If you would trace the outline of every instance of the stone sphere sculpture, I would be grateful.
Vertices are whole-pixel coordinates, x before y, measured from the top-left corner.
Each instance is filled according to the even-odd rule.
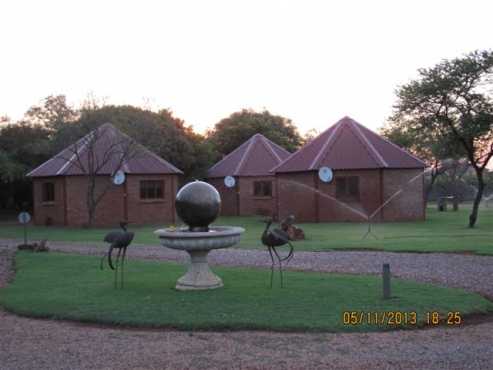
[[[178,216],[187,224],[189,228],[167,228],[154,231],[162,245],[168,248],[186,251],[190,257],[187,273],[177,280],[176,290],[196,290],[215,289],[223,286],[222,279],[213,273],[207,262],[207,255],[211,250],[230,247],[240,242],[240,236],[244,231],[242,227],[226,226],[218,226],[208,227],[220,213],[221,201],[218,191],[210,184],[200,181],[194,181],[183,186],[177,194],[175,203]]]
[[[177,194],[175,203],[178,216],[188,225],[190,231],[200,232],[209,231],[208,226],[216,219],[219,214],[221,206],[221,200],[220,195],[216,189],[211,185],[205,182],[199,181],[193,181],[182,187]]]

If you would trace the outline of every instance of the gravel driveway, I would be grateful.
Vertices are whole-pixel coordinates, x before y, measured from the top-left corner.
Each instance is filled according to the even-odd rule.
[[[0,369],[191,369],[195,368],[234,369],[454,369],[493,369],[493,321],[456,328],[439,328],[420,330],[357,334],[292,334],[251,331],[229,332],[188,332],[168,330],[146,330],[105,328],[92,325],[22,318],[0,310]],[[383,262],[390,263],[394,276],[464,288],[492,297],[493,257],[439,254],[415,254],[372,252],[326,252],[320,253],[298,252],[290,265],[296,269],[358,273],[378,273]],[[265,251],[226,250],[210,253],[211,264],[268,266],[268,255]],[[130,258],[149,258],[184,261],[185,254],[158,247],[132,246],[129,250]],[[51,249],[64,252],[102,255],[103,248],[97,246],[50,243]],[[11,275],[12,248],[0,248],[0,287]],[[2,245],[14,243],[0,241]]]

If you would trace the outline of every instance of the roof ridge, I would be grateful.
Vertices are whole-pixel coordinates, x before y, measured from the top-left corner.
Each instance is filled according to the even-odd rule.
[[[268,143],[271,143],[268,145],[272,145],[271,144],[285,152],[289,154],[287,155],[293,154],[286,149],[280,145],[271,140],[267,138],[264,139],[266,139]]]
[[[74,144],[73,144],[64,149],[72,150],[68,149],[80,142],[82,142],[81,146],[75,153],[71,156],[57,172],[56,175],[65,175],[71,167],[73,163],[75,158],[80,155],[87,146],[90,140],[92,140],[95,135],[96,131],[103,129],[96,141],[104,137],[106,132],[116,140],[117,138],[117,132],[122,136],[126,137],[131,140],[133,140],[132,138],[118,130],[114,125],[109,122],[105,122],[89,132],[80,139]],[[95,143],[92,145],[96,145]]]
[[[358,126],[359,124],[355,121],[351,119],[347,120],[354,128],[356,132],[363,140],[373,153],[376,157],[376,159],[381,162],[379,163],[384,167],[389,167],[388,163],[385,160],[382,156],[376,149],[366,136],[364,134]]]
[[[83,149],[86,147],[87,143],[88,142],[83,142],[80,147],[81,148],[76,149],[76,152],[72,154],[72,156],[67,160],[65,162],[61,168],[56,172],[56,175],[63,175],[67,167],[69,167],[73,162],[75,158],[81,154]],[[76,142],[75,146],[77,144]]]
[[[224,161],[233,154],[240,149],[240,148],[251,140],[252,140],[253,136],[251,137],[226,155],[220,160],[213,165],[213,166],[208,169],[208,172],[211,171],[217,166]]]
[[[428,167],[428,164],[427,164],[422,160],[416,156],[405,149],[401,147],[389,140],[388,140],[384,137],[375,133],[374,133],[377,137],[381,139],[385,142],[391,145],[400,151],[410,156],[414,159],[421,163],[426,167]]]
[[[145,147],[138,143],[132,138],[116,128],[114,125],[109,122],[107,122],[100,126],[101,127],[106,126],[107,129],[109,129],[110,135],[113,135],[114,139],[118,141],[118,136],[120,136],[124,139],[126,138],[136,143],[136,146],[144,149],[144,151],[148,150],[147,151],[152,154],[152,152],[151,151],[146,149]],[[127,173],[129,173],[130,172],[128,166],[127,161],[128,163],[129,158],[124,158],[124,159],[121,164],[121,168]],[[125,150],[124,146],[123,148],[122,146],[122,142],[119,143],[123,153]],[[167,165],[166,162],[165,165]]]
[[[31,176],[33,172],[35,172],[41,168],[46,165],[53,160],[57,158],[58,155],[62,153],[65,149],[62,150],[62,151],[57,154],[57,155],[52,157],[35,168],[26,174],[27,177],[29,177]]]
[[[95,144],[97,148],[103,148],[108,145],[108,141],[115,141],[117,151],[123,150],[124,141],[129,140],[135,143],[138,149],[145,159],[154,160],[160,163],[153,162],[155,167],[160,169],[160,173],[183,173],[182,171],[123,132],[108,121],[99,125],[43,163],[28,173],[26,176],[34,177],[45,176],[70,176],[70,173],[75,174],[85,174],[85,170],[80,168],[73,170],[75,161],[78,155],[87,151],[88,144],[95,135],[96,130],[100,130],[100,136],[103,140],[99,143]],[[145,160],[141,161],[137,158],[128,158],[123,162],[119,156],[120,169],[124,169],[128,173],[133,173],[131,165],[135,162],[145,166]],[[102,172],[104,175],[107,171],[102,168]],[[43,169],[48,164],[48,171]],[[87,163],[84,157],[82,163]],[[113,167],[113,161],[108,164]],[[54,160],[62,162],[53,162]],[[158,171],[154,168],[153,170]]]
[[[256,141],[256,135],[253,135],[249,140],[249,144],[242,157],[238,164],[233,173],[233,175],[235,175],[240,172],[241,169],[244,163],[245,159],[248,155],[254,142]]]
[[[335,130],[332,136],[334,137],[331,140],[330,144],[331,145],[327,144],[327,147],[319,152],[320,156],[320,157],[317,163],[320,169],[320,164],[329,154],[332,150],[332,148],[336,145],[342,134],[342,129],[338,132]]]
[[[318,138],[322,136],[328,131],[341,122],[345,117],[336,122],[336,123],[330,126],[322,132],[315,138],[310,141],[304,145],[299,149],[292,153],[283,161],[279,164],[272,168],[270,172],[274,171],[281,166],[285,164],[297,155],[303,150],[306,148],[310,147],[316,140]]]
[[[166,160],[155,153],[148,148],[141,144],[131,137],[117,128],[110,122],[107,122],[99,127],[105,126],[105,125],[112,129],[114,134],[118,134],[131,140],[135,142],[138,147],[144,152],[150,155],[163,164],[169,168],[183,174],[183,171],[178,168],[171,163]],[[128,170],[127,159],[122,165],[122,167],[127,167],[126,172],[131,172]]]
[[[278,154],[277,154],[271,146],[268,140],[268,139],[262,136],[261,138],[261,142],[267,150],[271,152],[274,156],[277,161],[280,162],[282,161]]]
[[[31,174],[35,172],[41,168],[46,165],[50,162],[56,159],[64,159],[60,157],[62,153],[69,149],[70,147],[71,146],[76,144],[81,141],[92,132],[93,131],[91,131],[76,141],[77,142],[64,148],[55,155],[38,166],[25,175],[27,176],[31,176]]]
[[[327,148],[329,143],[330,143],[337,132],[342,125],[346,122],[343,117],[343,119],[341,120],[333,126],[334,128],[333,132],[331,133],[322,147],[319,151],[309,167],[310,170],[314,169],[315,165],[316,165],[320,158]]]

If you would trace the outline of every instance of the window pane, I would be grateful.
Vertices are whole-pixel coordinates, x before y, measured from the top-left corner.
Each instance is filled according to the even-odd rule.
[[[140,197],[141,199],[145,199],[147,198],[146,193],[146,188],[144,187],[144,183],[142,180],[140,183]]]
[[[160,199],[164,198],[163,193],[163,182],[159,181],[158,184],[158,186],[156,188],[156,198],[160,198]]]
[[[254,196],[272,196],[272,182],[270,181],[255,181],[254,184]]]
[[[140,191],[141,199],[147,199],[148,197],[148,191],[147,193],[148,188],[147,185],[147,181],[140,181]]]
[[[348,177],[348,195],[359,199],[359,178],[357,177]]]
[[[336,178],[336,197],[344,197],[346,194],[346,178],[342,177],[338,178]]]
[[[141,180],[140,183],[140,195],[141,199],[164,199],[164,182],[161,180]]]
[[[42,188],[42,201],[47,202],[53,202],[55,199],[55,194],[54,183],[43,183]]]
[[[260,182],[256,181],[258,182],[254,182],[254,196],[260,196],[262,191],[262,187]]]

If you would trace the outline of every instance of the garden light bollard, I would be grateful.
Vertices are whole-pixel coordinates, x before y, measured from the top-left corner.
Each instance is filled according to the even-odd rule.
[[[383,280],[383,298],[388,300],[391,296],[391,292],[390,277],[391,279],[390,270],[390,266],[387,262],[383,266],[382,274]]]

